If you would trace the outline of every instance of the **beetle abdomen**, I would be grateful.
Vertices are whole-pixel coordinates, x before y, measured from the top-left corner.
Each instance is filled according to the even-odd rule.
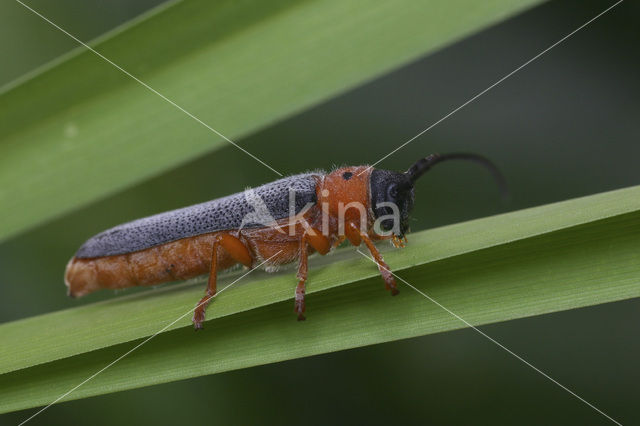
[[[134,286],[154,285],[165,282],[188,279],[205,273],[210,269],[213,242],[216,234],[212,233],[188,238],[153,247],[140,251],[112,256],[92,258],[79,258],[75,257],[70,260],[65,271],[65,281],[70,296],[75,297],[83,296],[101,288],[119,289]],[[225,252],[221,251],[218,257],[218,263],[222,270],[234,265],[234,260]]]
[[[308,203],[315,204],[317,200],[316,193],[316,185],[319,175],[309,173],[287,177],[256,188],[222,198],[140,219],[120,225],[105,231],[91,238],[82,245],[76,254],[75,258],[92,258],[131,253],[181,239],[222,230],[259,227],[265,225],[263,212],[258,211],[260,206],[255,206],[256,195],[268,210],[271,219],[277,220],[289,216],[289,191],[295,191],[295,214],[299,213]],[[258,213],[249,216],[253,212]]]
[[[117,255],[91,258],[71,258],[65,272],[65,283],[68,288],[68,294],[73,297],[80,297],[102,288],[116,289],[134,286],[143,286],[188,279],[210,272],[213,244],[217,235],[226,231],[222,231],[181,239],[135,252]],[[295,236],[283,235],[278,228],[270,227],[248,229],[244,238],[253,257],[259,260],[271,259],[265,266],[271,268],[294,261],[299,257],[299,242]],[[222,271],[238,263],[226,250],[217,250],[217,270]]]

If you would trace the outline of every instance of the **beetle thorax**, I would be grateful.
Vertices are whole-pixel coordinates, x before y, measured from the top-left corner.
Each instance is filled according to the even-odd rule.
[[[372,215],[370,207],[369,178],[371,170],[364,166],[340,168],[325,176],[318,186],[317,192],[318,200],[324,214],[331,218],[334,223],[340,228],[334,231],[344,235],[341,231],[346,223],[354,223],[361,228],[361,223],[367,230],[372,222]]]

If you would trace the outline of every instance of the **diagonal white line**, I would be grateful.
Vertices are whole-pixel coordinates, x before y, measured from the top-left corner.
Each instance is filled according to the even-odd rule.
[[[569,38],[585,27],[599,18],[624,1],[625,0],[620,0],[615,3],[559,40],[536,55],[515,69],[498,80],[494,83],[471,98],[423,130],[419,133],[396,148],[365,169],[360,174],[364,173],[367,170],[374,167],[378,164],[430,130],[489,91],[543,55]]]
[[[441,304],[437,301],[385,267],[379,265],[375,260],[358,249],[357,252],[374,263],[380,268],[384,269],[408,286],[448,313],[453,316],[478,333],[514,357],[540,374],[587,405],[612,422],[620,426],[623,425],[592,404],[544,372],[527,361],[523,358],[506,347],[476,327],[460,316]]]
[[[149,85],[132,74],[79,39],[40,13],[24,3],[20,0],[14,0],[18,3],[35,14],[48,23],[96,55],[101,58],[126,75],[179,110],[231,144],[278,175],[283,177],[283,174],[278,171],[215,129],[170,99],[153,88]]]
[[[257,266],[239,277],[214,295],[198,304],[158,331],[113,361],[87,378],[83,381],[47,405],[19,424],[21,426],[28,422],[67,396],[121,360],[148,342],[159,334],[163,332],[180,320],[191,313],[200,306],[207,303],[214,298],[240,280],[266,263],[271,259],[279,254],[283,250],[280,250],[272,256],[265,260]]]

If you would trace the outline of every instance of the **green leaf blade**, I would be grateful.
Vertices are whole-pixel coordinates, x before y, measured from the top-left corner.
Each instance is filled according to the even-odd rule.
[[[640,296],[640,264],[636,261],[640,245],[640,186],[450,226],[411,235],[408,248],[385,252],[385,258],[399,276],[469,323],[479,325],[631,298]],[[401,295],[391,297],[384,291],[374,264],[357,254],[344,255],[344,250],[334,262],[312,269],[309,284],[307,322],[295,322],[291,298],[295,280],[287,273],[262,281],[262,277],[226,291],[210,307],[204,333],[194,333],[187,318],[170,331],[164,332],[67,397],[73,399],[268,363],[461,328],[467,324],[400,282]],[[131,326],[150,321],[162,327],[172,320],[164,309],[173,306],[172,314],[196,302],[203,289],[177,287],[154,294],[144,294],[1,325],[2,342],[21,342],[15,336],[41,333],[37,324],[61,325],[69,317],[79,322],[73,330],[60,330],[61,347],[47,354],[49,342],[32,339],[33,352],[27,356],[25,347],[9,356],[3,353],[0,362],[5,373],[0,376],[0,413],[48,403],[135,346],[154,331]],[[91,312],[102,312],[104,322],[98,329],[91,321]],[[81,342],[65,355],[59,350],[66,343]],[[16,357],[25,358],[22,364],[15,364]],[[39,351],[46,355],[39,360],[35,355]],[[123,316],[125,323],[114,326]],[[112,327],[109,331],[109,311]]]

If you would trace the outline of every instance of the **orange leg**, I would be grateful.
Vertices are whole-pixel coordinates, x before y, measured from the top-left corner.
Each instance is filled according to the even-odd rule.
[[[299,281],[296,287],[295,294],[295,307],[294,311],[298,316],[298,321],[302,321],[306,319],[303,314],[305,311],[305,301],[306,283],[308,272],[308,245],[322,255],[327,254],[330,250],[331,244],[329,239],[314,228],[310,228],[304,235],[300,241],[299,256],[299,263],[297,277]]]
[[[303,314],[305,311],[305,299],[306,283],[308,271],[308,257],[307,242],[305,237],[302,237],[300,245],[299,263],[298,268],[297,277],[299,281],[295,290],[295,306],[294,311],[298,317],[298,321],[302,321],[306,319]]]
[[[207,306],[216,293],[217,289],[217,260],[218,250],[221,245],[235,261],[243,264],[248,267],[252,267],[253,259],[249,250],[241,240],[230,234],[220,234],[215,238],[212,248],[212,252],[211,265],[207,288],[204,296],[196,306],[192,320],[196,330],[203,328],[203,323],[205,320],[205,312]]]
[[[386,289],[391,291],[393,297],[399,293],[397,285],[388,265],[387,265],[379,251],[366,233],[359,230],[355,224],[351,223],[347,225],[348,232],[347,236],[352,243],[357,246],[360,244],[360,240],[364,242],[374,259],[377,265],[385,284]],[[357,238],[355,236],[357,231]],[[357,242],[357,245],[353,242]]]

